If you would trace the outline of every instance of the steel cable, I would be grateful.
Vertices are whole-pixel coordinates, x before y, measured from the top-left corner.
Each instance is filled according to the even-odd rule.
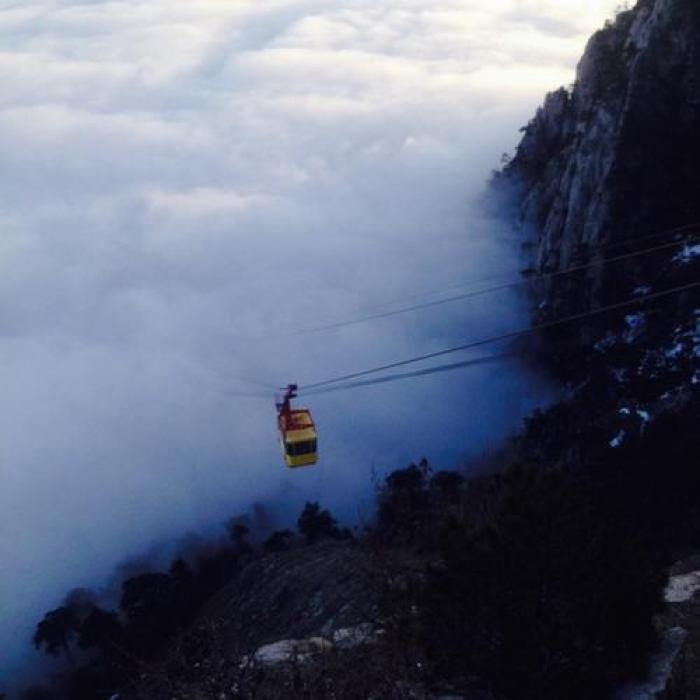
[[[595,309],[546,322],[526,328],[520,329],[473,341],[439,351],[428,353],[415,357],[382,365],[377,367],[340,376],[335,378],[300,386],[299,393],[306,393],[311,390],[359,378],[380,372],[451,354],[501,341],[510,340],[530,334],[549,329],[565,324],[572,323],[615,310],[626,308],[700,287],[700,281],[692,283],[614,303]]]
[[[647,255],[681,245],[686,245],[688,240],[668,243],[588,263],[574,266],[560,271],[529,277],[523,279],[472,291],[446,298],[414,305],[380,313],[295,331],[281,335],[268,337],[268,339],[277,339],[307,335],[327,331],[425,309],[432,308],[446,304],[477,297],[526,285],[533,282],[550,280],[605,265]]]

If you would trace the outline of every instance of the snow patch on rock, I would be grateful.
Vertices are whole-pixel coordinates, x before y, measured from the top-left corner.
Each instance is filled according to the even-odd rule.
[[[304,639],[286,639],[262,646],[252,654],[241,657],[240,662],[240,668],[254,666],[269,667],[285,663],[304,663],[321,654],[327,653],[334,649],[350,649],[367,644],[374,644],[383,632],[369,623],[364,623],[353,627],[341,628],[332,633],[332,641],[321,636]]]
[[[659,651],[652,657],[651,666],[648,679],[642,682],[629,685],[614,695],[614,700],[658,700],[666,690],[673,673],[674,666],[685,644],[687,633],[683,628],[675,627],[664,632]]]
[[[619,448],[623,444],[626,433],[624,430],[621,430],[616,437],[611,440],[609,444],[611,448]]]
[[[626,343],[634,343],[640,336],[645,324],[645,316],[642,312],[625,316],[625,323],[626,329],[623,335],[623,338]]]
[[[671,360],[678,359],[683,353],[684,347],[682,343],[676,342],[670,349],[666,350],[664,354],[666,358]]]
[[[332,639],[335,646],[340,649],[348,649],[367,644],[371,644],[375,642],[379,633],[371,623],[365,623],[354,627],[337,629],[333,634]]]
[[[676,603],[685,602],[691,599],[700,588],[700,571],[696,571],[688,574],[673,576],[670,578],[665,592],[665,600],[670,603]]]
[[[258,648],[252,655],[242,657],[240,663],[241,668],[251,665],[272,666],[289,662],[304,663],[312,657],[330,651],[334,645],[328,640],[322,637],[313,637],[308,639],[297,640],[293,639],[278,641]]]
[[[673,262],[680,264],[687,264],[700,255],[700,244],[695,244],[693,245],[685,245],[683,249],[673,257]]]

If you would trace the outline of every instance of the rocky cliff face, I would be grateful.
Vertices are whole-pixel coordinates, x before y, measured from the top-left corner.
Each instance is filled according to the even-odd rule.
[[[693,0],[641,0],[634,9],[619,13],[616,19],[592,37],[578,68],[576,82],[570,91],[563,88],[549,95],[533,120],[527,126],[515,156],[500,179],[518,187],[518,223],[534,250],[531,262],[535,273],[552,273],[601,258],[605,246],[642,240],[660,231],[700,223],[700,184],[695,176],[700,158],[700,141],[697,130],[700,119],[700,4]],[[543,313],[577,310],[632,292],[658,263],[658,259],[638,259],[625,268],[625,284],[620,284],[620,266],[593,267],[573,280],[579,293],[572,294],[572,278],[551,280],[542,289]],[[616,254],[630,249],[618,248]]]
[[[700,277],[700,184],[696,172],[700,154],[700,4],[695,0],[640,0],[634,8],[622,12],[592,37],[578,68],[575,86],[551,93],[528,125],[514,157],[494,183],[516,195],[516,219],[529,259],[534,321],[549,321],[614,304],[632,304],[609,314],[602,314],[548,331],[539,341],[539,354],[574,390],[544,418],[533,419],[523,441],[526,458],[557,464],[580,465],[596,460],[609,449],[619,449],[628,437],[640,436],[657,416],[686,410],[700,389],[700,294],[696,285]],[[643,298],[678,288],[689,289],[646,303]]]
[[[646,523],[666,557],[681,557],[697,548],[700,529],[699,488],[694,465],[700,457],[696,423],[700,410],[700,293],[696,285],[700,279],[700,92],[700,3],[695,0],[640,0],[633,9],[622,12],[591,39],[579,65],[574,86],[551,93],[528,125],[513,159],[494,182],[516,196],[516,224],[521,230],[532,279],[533,315],[536,323],[638,299],[640,303],[542,334],[539,356],[564,379],[569,389],[562,401],[532,419],[519,443],[520,459],[545,466],[576,470],[618,480],[618,499],[632,509],[641,528]],[[687,670],[696,662],[698,643],[698,595],[680,613],[672,608],[662,626],[666,633],[685,639],[671,655],[661,656],[663,673],[639,686],[658,690],[624,696],[683,699],[698,697],[698,674]],[[647,302],[643,297],[678,288],[687,290]]]

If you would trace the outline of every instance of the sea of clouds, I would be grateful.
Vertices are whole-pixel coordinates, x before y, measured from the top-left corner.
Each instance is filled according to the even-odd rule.
[[[35,621],[74,585],[100,586],[119,563],[157,543],[191,532],[207,533],[257,500],[292,521],[305,499],[319,499],[345,520],[353,520],[371,495],[371,477],[427,455],[439,468],[455,467],[497,445],[542,397],[531,376],[513,363],[316,397],[311,404],[320,430],[321,465],[303,472],[285,473],[278,452],[271,387],[294,381],[304,384],[436,350],[526,323],[522,298],[506,293],[314,334],[294,335],[294,331],[398,307],[471,280],[516,273],[520,263],[512,236],[478,208],[486,181],[548,90],[569,83],[588,34],[610,14],[616,0],[439,0],[264,0],[26,0],[0,3],[0,647],[0,677],[8,685],[20,677]]]

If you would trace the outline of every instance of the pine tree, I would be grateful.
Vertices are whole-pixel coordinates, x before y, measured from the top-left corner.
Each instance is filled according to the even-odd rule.
[[[47,613],[38,625],[33,638],[33,644],[38,649],[44,648],[47,654],[56,656],[62,650],[70,664],[74,667],[74,661],[70,647],[70,643],[78,633],[79,622],[75,613],[72,609],[65,605]]]

